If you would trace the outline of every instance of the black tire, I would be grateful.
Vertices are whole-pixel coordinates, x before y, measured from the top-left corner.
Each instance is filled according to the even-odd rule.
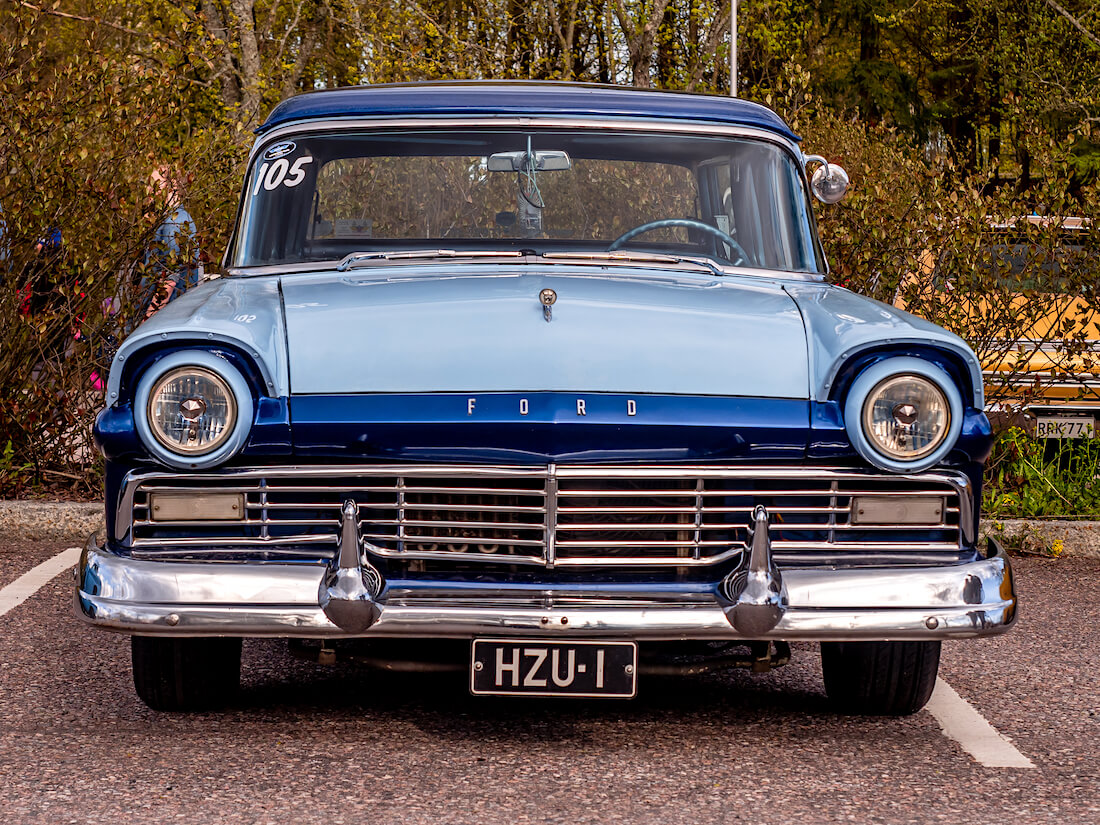
[[[844,713],[900,716],[915,713],[928,702],[936,683],[941,645],[939,641],[876,642],[822,642],[821,647],[822,668],[826,692],[830,700]]]
[[[133,677],[137,694],[151,709],[163,711],[191,711],[217,708],[230,701],[239,689],[242,643],[241,638],[168,638],[133,636],[131,641]]]

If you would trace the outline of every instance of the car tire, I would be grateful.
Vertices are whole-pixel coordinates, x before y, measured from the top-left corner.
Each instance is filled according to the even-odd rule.
[[[137,694],[151,709],[162,711],[188,711],[212,709],[222,706],[234,696],[239,689],[242,645],[241,638],[169,638],[134,636],[131,640],[133,678]]]
[[[821,647],[822,668],[827,697],[844,713],[899,716],[915,713],[928,702],[936,683],[941,647],[940,641],[875,642],[822,642]]]

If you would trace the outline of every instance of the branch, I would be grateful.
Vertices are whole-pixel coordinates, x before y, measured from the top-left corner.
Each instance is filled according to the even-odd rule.
[[[1057,13],[1063,17],[1087,39],[1095,47],[1100,49],[1100,39],[1087,30],[1079,20],[1072,15],[1062,6],[1055,0],[1043,0],[1047,5]]]
[[[732,9],[727,6],[725,10],[714,18],[704,41],[704,45],[698,51],[695,56],[695,64],[692,68],[690,79],[684,91],[694,91],[700,81],[707,67],[705,58],[716,56],[717,43],[729,28],[729,14]]]
[[[144,38],[183,49],[183,44],[178,41],[160,36],[152,33],[134,29],[99,18],[82,16],[53,9],[49,9],[21,0],[12,0],[17,5],[32,10],[38,13],[95,25],[100,25],[130,35]]]
[[[287,25],[279,42],[279,45],[275,57],[279,64],[285,63],[284,54],[285,56],[288,40],[292,34],[297,35],[303,39],[306,37],[299,32],[299,23],[300,23],[305,0],[300,0],[295,8],[293,20]],[[271,30],[270,26],[264,36],[265,41],[271,37]]]

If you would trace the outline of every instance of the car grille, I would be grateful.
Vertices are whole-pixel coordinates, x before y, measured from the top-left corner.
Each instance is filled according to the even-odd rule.
[[[133,475],[126,481],[115,537],[141,555],[255,555],[257,550],[276,556],[328,557],[335,548],[342,502],[352,498],[359,504],[360,527],[368,552],[384,557],[543,566],[686,566],[715,564],[745,552],[750,514],[760,504],[770,512],[772,546],[778,561],[820,560],[823,554],[930,554],[959,552],[971,507],[965,477],[943,472],[900,477],[837,469],[800,467],[582,467],[570,465],[529,468],[502,467],[410,466],[262,469],[179,476],[167,473]],[[243,497],[245,518],[232,521],[167,521],[151,519],[150,495],[183,489],[237,493]],[[853,506],[897,497],[932,503],[939,520],[917,526],[860,524]]]

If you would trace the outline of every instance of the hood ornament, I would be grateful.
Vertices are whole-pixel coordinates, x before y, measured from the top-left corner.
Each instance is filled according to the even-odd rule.
[[[544,317],[547,322],[552,321],[552,307],[555,303],[557,299],[557,293],[552,289],[547,288],[540,291],[539,296],[539,300],[542,305]]]

